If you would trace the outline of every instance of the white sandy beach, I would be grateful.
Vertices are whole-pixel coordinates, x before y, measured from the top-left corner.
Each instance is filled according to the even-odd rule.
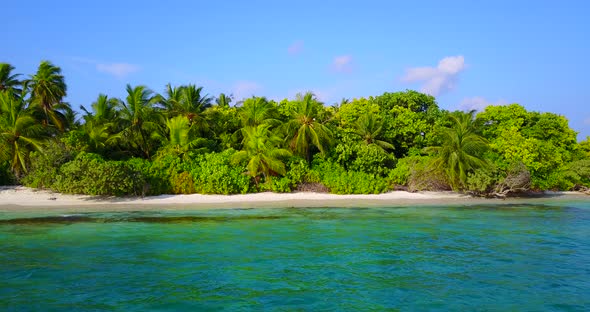
[[[426,192],[414,193],[402,191],[397,191],[374,195],[339,195],[323,193],[302,192],[292,193],[274,193],[268,192],[238,195],[204,195],[200,194],[182,195],[165,195],[145,197],[108,197],[81,195],[72,195],[56,193],[45,190],[39,190],[21,186],[0,187],[0,207],[5,210],[40,207],[82,208],[87,207],[103,207],[116,210],[126,207],[132,207],[136,209],[141,206],[177,206],[199,208],[209,207],[213,208],[218,207],[230,208],[235,207],[282,207],[289,206],[298,207],[351,206],[369,206],[413,202],[435,202],[470,198],[469,196],[448,192],[441,193],[435,192]]]
[[[416,204],[475,203],[494,201],[490,199],[474,198],[466,195],[450,192],[420,192],[414,193],[402,191],[394,191],[382,194],[370,195],[339,195],[323,193],[302,192],[290,193],[273,193],[269,192],[240,195],[204,195],[200,194],[182,195],[165,195],[146,197],[108,197],[81,195],[71,195],[56,193],[45,190],[39,190],[21,186],[6,186],[0,188],[0,211],[62,210],[71,211],[85,211],[179,209],[220,208],[286,207],[368,207]],[[579,193],[563,193],[567,195],[575,195]]]

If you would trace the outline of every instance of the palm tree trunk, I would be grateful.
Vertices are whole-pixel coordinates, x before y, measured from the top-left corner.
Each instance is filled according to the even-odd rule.
[[[144,133],[140,128],[139,130],[142,140],[143,143],[141,149],[145,156],[146,156],[148,160],[150,157],[149,151],[147,147],[147,144]]]

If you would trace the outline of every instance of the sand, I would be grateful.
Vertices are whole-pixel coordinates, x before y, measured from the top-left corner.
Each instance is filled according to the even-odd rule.
[[[164,195],[145,197],[110,197],[62,194],[20,186],[6,186],[0,188],[0,212],[21,211],[121,211],[154,210],[171,210],[217,208],[290,207],[377,207],[407,205],[431,205],[456,203],[475,204],[499,200],[475,198],[470,196],[451,192],[416,192],[394,191],[382,194],[370,195],[341,195],[307,192],[285,193],[274,193],[268,192],[239,195],[204,195],[200,194],[180,195]],[[557,195],[572,195],[566,192]]]
[[[286,193],[276,193],[268,192],[238,195],[204,195],[200,194],[180,195],[164,195],[144,197],[111,197],[61,194],[45,190],[39,190],[21,186],[0,187],[0,210],[16,210],[40,208],[46,209],[59,208],[87,210],[93,208],[92,210],[104,210],[153,209],[157,207],[206,208],[291,207],[303,207],[380,206],[397,203],[420,202],[427,202],[431,203],[468,198],[468,196],[450,192],[441,193],[433,192],[412,193],[403,191],[397,191],[374,195],[340,195],[308,192]]]

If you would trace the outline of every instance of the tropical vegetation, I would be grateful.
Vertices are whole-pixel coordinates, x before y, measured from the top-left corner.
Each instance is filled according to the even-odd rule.
[[[590,186],[590,139],[577,142],[577,133],[570,128],[565,117],[548,112],[529,111],[519,104],[489,106],[480,112],[447,111],[439,107],[434,97],[412,90],[389,92],[373,97],[343,100],[333,105],[324,104],[312,93],[299,94],[295,98],[275,101],[262,96],[255,96],[237,101],[230,95],[210,96],[202,87],[191,84],[176,86],[167,83],[161,94],[143,85],[127,85],[125,98],[119,99],[101,93],[93,103],[83,103],[78,113],[64,100],[68,91],[66,80],[59,66],[43,60],[34,74],[24,77],[8,63],[0,63],[0,184],[19,184],[62,192],[101,195],[142,195],[202,193],[209,194],[229,194],[266,191],[289,192],[296,190],[313,190],[337,193],[379,193],[396,189],[415,190],[450,190],[486,196],[496,196],[544,190],[587,190]]]

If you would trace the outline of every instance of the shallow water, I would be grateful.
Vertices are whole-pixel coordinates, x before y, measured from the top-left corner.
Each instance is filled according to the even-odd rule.
[[[544,203],[492,205],[407,207],[354,209],[325,208],[245,209],[155,212],[91,213],[71,215],[0,214],[0,311],[81,311],[112,310],[116,311],[289,310],[319,311],[394,310],[585,311],[590,310],[590,201],[571,201],[549,200]]]

